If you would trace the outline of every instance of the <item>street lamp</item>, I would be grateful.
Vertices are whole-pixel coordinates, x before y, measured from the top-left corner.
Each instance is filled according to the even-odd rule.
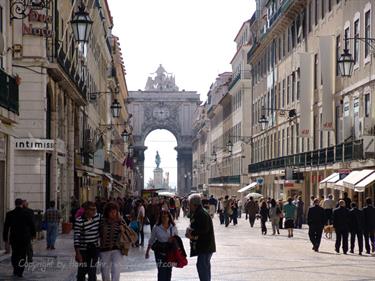
[[[353,73],[355,61],[352,55],[348,49],[347,46],[348,46],[347,41],[350,40],[358,40],[364,42],[368,47],[372,49],[372,51],[375,51],[375,47],[374,42],[375,42],[375,38],[371,38],[367,37],[363,38],[357,37],[351,38],[345,37],[345,48],[339,59],[337,61],[339,68],[340,73],[342,77],[351,77],[352,73]]]
[[[117,99],[114,99],[110,108],[111,108],[111,110],[113,118],[118,118],[120,114],[121,106]]]
[[[78,11],[74,14],[73,18],[70,22],[71,26],[72,27],[75,40],[79,43],[86,43],[88,42],[90,33],[92,28],[93,22],[90,17],[88,13],[85,11],[85,7],[82,1],[81,0],[81,4],[78,8]]]
[[[212,160],[216,162],[217,160],[217,152],[216,154],[215,148],[214,148],[211,154]]]
[[[129,145],[128,148],[129,155],[131,155],[132,156],[134,152],[134,147],[131,145]]]
[[[232,154],[233,146],[233,142],[232,144],[231,140],[229,140],[226,146],[227,146],[227,149],[230,154]]]
[[[297,116],[296,109],[288,109],[270,108],[265,108],[263,105],[262,107],[262,112],[264,112],[264,110],[276,111],[283,112],[288,112],[288,119],[292,119],[296,117]],[[258,123],[268,123],[268,120],[264,113],[263,113],[258,121]]]
[[[127,143],[129,139],[129,137],[131,134],[127,132],[127,131],[125,128],[124,130],[121,134],[121,138],[122,137],[124,142]]]

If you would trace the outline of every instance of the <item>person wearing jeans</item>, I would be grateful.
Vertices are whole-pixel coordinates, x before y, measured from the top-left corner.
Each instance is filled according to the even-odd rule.
[[[54,250],[55,248],[55,243],[58,233],[58,227],[61,217],[60,213],[59,212],[55,207],[55,201],[51,201],[50,204],[50,208],[46,210],[45,216],[44,219],[47,226],[47,250]]]
[[[187,228],[185,236],[190,239],[191,256],[197,256],[197,269],[200,281],[211,281],[211,266],[210,262],[213,253],[216,252],[216,248],[214,232],[212,220],[209,214],[202,208],[201,198],[199,194],[193,194],[189,196],[189,204],[191,213],[190,222],[190,226],[191,227]]]
[[[119,208],[117,204],[113,202],[108,202],[104,207],[103,219],[101,221],[99,230],[100,234],[100,251],[101,267],[102,281],[120,281],[120,269],[123,262],[123,256],[120,250],[117,245],[120,235],[120,226],[126,222],[120,218]]]

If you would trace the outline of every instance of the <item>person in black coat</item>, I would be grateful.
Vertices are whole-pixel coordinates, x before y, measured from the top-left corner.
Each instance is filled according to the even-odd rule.
[[[347,254],[348,249],[348,245],[349,223],[349,210],[346,208],[344,200],[340,200],[339,203],[339,207],[333,210],[333,225],[335,229],[336,233],[336,237],[335,250],[338,254],[339,253],[341,244],[341,239],[342,241],[343,253]]]
[[[370,254],[370,243],[372,252],[375,252],[375,244],[374,246],[375,240],[374,234],[375,232],[375,208],[373,207],[371,198],[366,198],[366,207],[363,208],[365,224],[364,229],[364,233],[365,245],[367,254]]]
[[[193,194],[189,196],[189,205],[191,214],[190,221],[190,226],[191,227],[187,228],[185,236],[190,239],[191,252],[191,256],[197,256],[197,268],[200,281],[211,281],[211,266],[210,261],[213,253],[216,252],[216,248],[213,224],[210,216],[206,210],[202,207],[202,203],[201,198],[199,194]]]
[[[315,198],[313,202],[314,204],[313,206],[309,207],[307,219],[307,222],[309,226],[309,236],[310,240],[313,245],[313,250],[317,252],[318,252],[321,241],[322,234],[325,222],[325,212],[323,208],[319,206],[319,199]]]
[[[22,207],[23,201],[22,199],[15,199],[15,209],[11,211],[7,212],[4,225],[3,235],[3,239],[5,243],[10,243],[12,249],[12,253],[11,260],[13,268],[13,273],[15,276],[22,277],[25,268],[24,266],[27,262],[26,258],[29,247],[31,241],[36,235],[35,227],[33,219],[29,213]]]
[[[351,205],[352,209],[349,211],[350,231],[351,236],[350,243],[350,252],[354,254],[355,241],[355,237],[357,236],[359,251],[359,255],[362,255],[363,249],[363,236],[364,222],[364,218],[363,211],[359,210],[357,207],[356,203],[352,202]]]

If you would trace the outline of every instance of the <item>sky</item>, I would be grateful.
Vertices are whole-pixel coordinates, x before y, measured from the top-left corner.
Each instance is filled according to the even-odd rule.
[[[200,95],[202,101],[206,100],[207,92],[219,73],[231,70],[230,62],[236,51],[236,46],[234,39],[243,23],[250,18],[255,10],[255,0],[118,0],[108,0],[114,24],[113,34],[119,37],[126,71],[127,90],[134,91],[139,89],[144,90],[147,78],[152,72],[153,74],[161,63],[166,71],[175,75],[176,83],[180,90],[197,91]],[[152,140],[148,146],[154,153],[150,158],[146,150],[146,160],[145,166],[151,165],[155,166],[154,159],[156,151],[153,147],[164,147],[174,151],[170,143],[176,139],[164,131],[153,131]],[[175,172],[169,171],[171,175],[171,185],[175,187],[177,178],[173,176]],[[177,166],[176,157],[173,164],[165,164],[169,167]],[[150,176],[145,173],[145,183]],[[168,156],[173,154],[165,152]],[[163,154],[161,157],[163,166]]]

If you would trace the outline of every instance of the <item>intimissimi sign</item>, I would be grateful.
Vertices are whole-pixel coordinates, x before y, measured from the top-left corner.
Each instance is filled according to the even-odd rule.
[[[55,143],[54,140],[46,139],[15,139],[15,147],[13,147],[17,150],[36,150],[49,151],[53,151],[55,147]]]

